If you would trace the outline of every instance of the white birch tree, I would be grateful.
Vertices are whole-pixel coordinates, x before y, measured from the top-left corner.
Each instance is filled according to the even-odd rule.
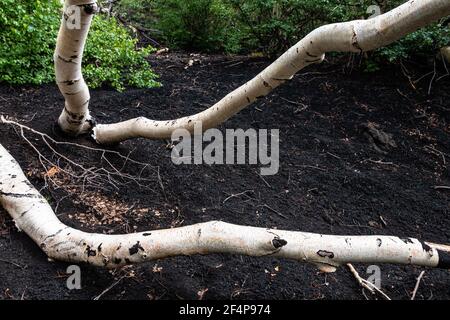
[[[18,164],[4,147],[0,145],[0,202],[14,220],[18,228],[28,234],[51,259],[73,262],[86,262],[97,266],[112,267],[179,255],[219,253],[282,257],[315,264],[323,271],[332,272],[338,267],[347,263],[386,263],[407,264],[450,269],[450,247],[443,245],[429,243],[410,238],[403,239],[393,236],[337,236],[239,226],[216,221],[179,228],[123,235],[110,235],[87,233],[68,227],[59,221],[49,204],[27,179]],[[364,52],[384,46],[440,18],[450,14],[450,0],[411,0],[391,11],[370,20],[359,20],[323,26],[315,30],[295,45],[253,79],[229,94],[210,108],[192,116],[166,121],[159,121],[140,118],[114,124],[94,125],[89,112],[90,92],[83,78],[81,65],[84,47],[93,15],[97,10],[96,0],[66,0],[64,13],[55,51],[55,63],[57,83],[65,99],[65,106],[58,122],[62,130],[71,135],[77,135],[92,131],[97,142],[102,144],[119,142],[127,139],[140,137],[152,139],[168,138],[175,129],[193,130],[195,123],[201,122],[204,129],[216,126],[229,118],[256,100],[292,78],[295,73],[309,65],[323,61],[326,52]],[[73,26],[78,21],[71,21],[79,14],[79,28]]]

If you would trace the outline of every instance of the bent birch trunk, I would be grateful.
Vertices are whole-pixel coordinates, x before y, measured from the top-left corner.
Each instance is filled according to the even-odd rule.
[[[65,225],[57,218],[47,201],[32,185],[25,176],[19,165],[4,147],[0,144],[0,202],[14,220],[18,229],[30,236],[51,259],[77,263],[83,262],[110,268],[180,255],[222,253],[237,254],[260,257],[269,256],[292,259],[317,265],[322,271],[333,272],[338,267],[347,263],[384,263],[403,264],[450,269],[450,247],[423,242],[416,239],[390,236],[337,236],[241,226],[215,221],[178,228],[123,235],[108,235],[83,232]]]
[[[82,58],[87,37],[94,14],[97,10],[96,0],[66,0],[57,41],[54,57],[56,82],[61,92],[65,99],[65,106],[58,120],[58,123],[61,129],[68,134],[74,136],[88,132],[93,125],[89,110],[90,95],[88,87],[84,80],[82,73]]]
[[[186,129],[192,132],[196,123],[201,122],[204,129],[215,127],[228,119],[259,98],[264,97],[271,91],[288,80],[292,79],[293,75],[310,64],[322,62],[326,52],[364,52],[385,46],[416,30],[450,14],[450,0],[410,0],[404,4],[384,14],[369,20],[360,20],[323,26],[313,31],[303,39],[291,48],[272,64],[254,78],[225,97],[207,110],[194,115],[173,120],[163,121],[150,120],[143,117],[113,124],[105,124],[97,125],[93,130],[93,135],[97,142],[101,144],[116,143],[127,139],[140,137],[152,139],[170,138],[173,131],[177,129]]]

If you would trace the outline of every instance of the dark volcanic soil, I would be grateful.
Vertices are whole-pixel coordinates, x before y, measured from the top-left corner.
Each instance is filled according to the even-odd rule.
[[[401,71],[393,67],[371,74],[342,67],[338,64],[326,64],[309,68],[273,93],[234,117],[220,128],[280,129],[280,171],[278,175],[261,178],[257,166],[175,166],[170,160],[170,151],[165,141],[133,140],[111,148],[151,166],[127,165],[122,171],[136,177],[142,172],[140,183],[149,186],[139,188],[126,179],[117,182],[118,189],[94,177],[88,180],[84,194],[79,182],[54,169],[46,174],[62,187],[45,188],[45,174],[36,154],[11,126],[0,125],[0,141],[17,159],[34,184],[44,193],[65,223],[83,230],[120,233],[178,226],[213,220],[256,226],[336,234],[378,234],[414,237],[438,243],[448,243],[450,232],[449,190],[435,190],[434,186],[450,186],[450,104],[450,76],[434,83],[428,96],[430,76],[420,81],[414,89]],[[364,299],[361,289],[347,269],[343,268],[331,275],[320,274],[313,266],[284,260],[223,255],[180,257],[112,271],[82,266],[82,290],[70,291],[65,287],[67,263],[50,263],[36,245],[17,230],[4,211],[0,209],[0,299],[91,299],[119,280],[113,288],[103,295],[102,299],[198,299],[201,291],[205,299]],[[156,71],[161,74],[162,88],[146,90],[129,89],[122,94],[109,89],[92,90],[92,111],[100,122],[115,122],[140,115],[156,119],[169,119],[201,111],[250,78],[267,65],[268,61],[221,57],[195,57],[199,62],[185,70],[189,55],[152,58]],[[3,85],[0,89],[0,113],[63,141],[52,125],[61,111],[63,100],[55,86],[11,88]],[[421,269],[417,267],[382,265],[382,287],[388,295],[397,299],[409,299]],[[450,299],[450,273],[442,270],[426,270],[416,299]],[[61,146],[57,150],[87,167],[109,166],[99,153]],[[377,151],[367,129],[369,123],[377,125],[379,130],[391,134],[396,146],[383,154]],[[39,137],[28,132],[27,136],[45,156],[57,161]],[[431,70],[408,66],[415,79]],[[111,163],[120,168],[121,160],[116,156],[107,155]],[[90,140],[78,139],[78,143],[95,146]],[[360,273],[367,277],[365,266],[357,266]],[[224,200],[230,196],[245,191],[243,195]],[[62,160],[61,166],[70,169]]]

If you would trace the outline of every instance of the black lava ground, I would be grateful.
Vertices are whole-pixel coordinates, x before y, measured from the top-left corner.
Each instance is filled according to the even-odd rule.
[[[450,185],[450,77],[445,77],[429,86],[432,73],[417,83],[412,82],[434,68],[417,65],[405,66],[412,77],[410,82],[398,66],[387,67],[375,73],[366,73],[355,67],[352,71],[345,61],[310,67],[270,95],[249,107],[224,124],[220,129],[233,128],[280,129],[280,171],[278,175],[261,178],[258,165],[175,166],[170,160],[170,152],[165,141],[133,140],[111,148],[135,159],[153,165],[142,176],[151,180],[149,189],[128,185],[119,186],[119,190],[100,191],[103,195],[130,206],[130,210],[120,218],[122,222],[96,226],[82,226],[74,217],[81,212],[89,212],[85,205],[72,201],[76,196],[45,187],[42,170],[36,154],[11,126],[0,125],[0,141],[19,162],[32,181],[58,209],[59,218],[69,225],[89,231],[119,233],[148,230],[215,220],[254,226],[344,235],[382,234],[416,238],[439,243],[450,243],[450,195],[448,190],[433,187]],[[69,291],[66,287],[66,263],[49,262],[37,246],[24,234],[18,232],[4,210],[0,210],[0,299],[91,299],[119,280],[113,288],[103,295],[102,299],[203,299],[365,299],[360,288],[346,267],[328,275],[320,273],[313,266],[285,260],[224,255],[177,257],[113,271],[82,266],[82,290]],[[102,124],[140,116],[156,119],[170,119],[201,111],[255,75],[267,65],[269,61],[237,57],[173,55],[151,59],[155,69],[161,75],[162,89],[129,89],[122,93],[106,88],[92,91],[92,112]],[[62,108],[63,100],[54,84],[37,87],[11,87],[0,84],[0,113],[61,140],[53,125]],[[417,277],[423,269],[417,267],[382,265],[382,285],[385,292],[393,299],[410,299]],[[447,270],[426,270],[416,299],[450,299],[450,274]],[[383,154],[378,152],[363,128],[369,123],[375,123],[379,129],[391,135],[397,146]],[[100,154],[62,146],[61,151],[87,167],[106,165],[98,159]],[[51,153],[36,136],[26,133],[44,154],[51,157]],[[123,171],[137,176],[142,168],[129,165]],[[248,190],[247,196],[233,197],[224,203],[225,198]],[[357,265],[358,272],[367,277],[366,266]],[[137,208],[151,208],[147,214],[137,215]],[[78,143],[94,146],[90,140],[76,139]],[[198,59],[192,67],[186,68],[190,59]],[[446,71],[438,66],[436,79]],[[119,166],[119,159],[111,158]],[[87,186],[89,192],[96,188]]]

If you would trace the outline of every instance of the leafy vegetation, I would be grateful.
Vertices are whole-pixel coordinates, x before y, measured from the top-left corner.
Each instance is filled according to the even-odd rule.
[[[164,31],[165,40],[174,45],[180,47],[203,51],[218,51],[233,52],[238,51],[239,31],[239,25],[234,22],[233,10],[222,1],[218,0],[189,0],[185,1],[175,0],[155,0],[156,5],[155,12],[159,18],[157,27]]]
[[[273,57],[284,51],[317,27],[326,24],[357,19],[366,19],[377,13],[373,6],[377,5],[381,12],[389,10],[401,4],[407,0],[281,0],[146,0],[140,1],[122,0],[118,11],[131,21],[147,28],[156,28],[162,32],[162,36],[155,33],[154,37],[172,47],[190,50],[197,50],[209,52],[242,53],[260,52]],[[416,55],[434,55],[440,47],[450,43],[448,29],[436,23],[412,34],[391,46],[377,50],[375,54],[370,55],[373,61],[395,61],[409,58]]]
[[[115,13],[137,28],[151,32],[151,37],[174,48],[206,52],[241,53],[255,53],[275,56],[284,51],[320,25],[369,17],[372,13],[369,9],[372,4],[383,3],[382,10],[389,10],[406,0],[345,0],[175,0],[122,0],[115,3]],[[0,82],[15,84],[39,84],[52,82],[54,78],[53,65],[53,52],[60,21],[61,4],[59,0],[0,0]],[[98,15],[94,21],[85,54],[84,69],[87,82],[92,88],[107,84],[121,91],[126,86],[149,87],[158,86],[157,78],[146,59],[153,51],[152,47],[138,47],[138,41],[128,28],[113,18]],[[366,63],[369,69],[375,69],[379,63],[388,61],[393,62],[419,55],[434,56],[438,49],[450,43],[449,29],[437,23],[411,34],[390,46],[377,50]]]
[[[59,0],[0,0],[0,38],[2,45],[0,49],[0,82],[15,84],[42,84],[54,81],[53,54],[57,33],[59,28],[61,11],[61,4]],[[96,17],[94,21],[86,49],[84,63],[86,79],[90,86],[95,88],[107,83],[120,91],[127,85],[142,87],[151,87],[159,85],[146,58],[154,49],[150,47],[142,48],[137,47],[137,40],[130,35],[129,31],[112,18]]]
[[[108,84],[119,90],[123,90],[125,85],[128,85],[141,88],[150,87],[155,87],[161,85],[156,81],[157,77],[152,71],[150,64],[146,59],[154,50],[152,47],[138,48],[137,44],[138,40],[130,36],[129,31],[119,24],[115,19],[99,16],[94,19],[87,43],[84,58],[84,65],[83,72],[90,86],[95,89],[103,84]]]
[[[0,37],[2,45],[0,47],[0,81],[15,84],[20,84],[29,83],[38,84],[53,81],[53,53],[58,26],[60,19],[60,15],[58,11],[60,5],[57,0],[43,1],[34,1],[0,0]]]

